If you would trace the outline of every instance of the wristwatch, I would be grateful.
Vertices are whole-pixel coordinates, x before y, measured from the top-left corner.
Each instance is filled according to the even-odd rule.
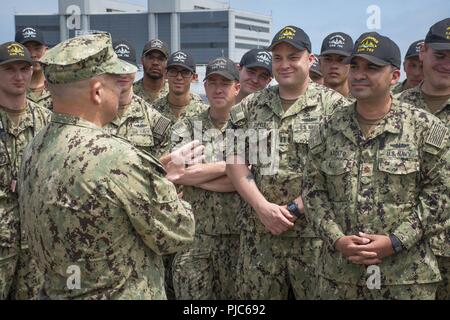
[[[294,215],[298,218],[300,218],[301,214],[300,210],[299,210],[298,206],[294,200],[290,202],[289,202],[287,206],[288,211]]]
[[[402,251],[403,251],[404,247],[402,243],[398,238],[398,237],[393,234],[392,233],[389,237],[391,241],[393,250],[396,255]]]

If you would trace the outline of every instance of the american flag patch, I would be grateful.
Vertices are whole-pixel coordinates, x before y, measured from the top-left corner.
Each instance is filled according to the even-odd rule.
[[[161,117],[156,124],[153,130],[154,135],[155,135],[159,138],[163,137],[164,134],[171,123],[172,122],[168,119],[164,117]]]
[[[434,123],[430,131],[430,133],[426,141],[426,143],[436,147],[440,149],[444,147],[444,143],[446,139],[448,131],[448,129],[443,125],[438,123]]]

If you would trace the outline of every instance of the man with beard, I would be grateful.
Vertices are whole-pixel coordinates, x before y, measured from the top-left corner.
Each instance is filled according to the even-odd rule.
[[[169,50],[167,44],[158,39],[153,39],[147,43],[144,47],[141,59],[141,62],[143,66],[144,72],[143,78],[134,84],[134,92],[148,103],[152,103],[167,94],[169,89],[164,75],[169,55]]]
[[[402,82],[397,83],[391,90],[394,95],[402,92],[408,89],[415,87],[419,85],[423,79],[423,74],[422,63],[419,58],[419,54],[422,46],[425,42],[422,40],[418,40],[411,44],[405,56],[405,59],[403,64],[404,70],[406,74],[406,79]]]
[[[321,69],[324,79],[324,85],[340,93],[346,97],[349,97],[350,92],[348,82],[349,65],[344,62],[344,59],[351,54],[353,47],[353,39],[348,35],[341,32],[335,32],[327,36],[323,41],[321,49],[320,62]]]
[[[48,49],[42,33],[38,28],[25,27],[17,30],[15,37],[15,41],[25,46],[30,52],[33,63],[33,73],[30,85],[27,92],[27,99],[28,99],[42,106],[51,110],[52,108],[52,99],[50,93],[46,87],[46,80],[39,61],[45,54]]]

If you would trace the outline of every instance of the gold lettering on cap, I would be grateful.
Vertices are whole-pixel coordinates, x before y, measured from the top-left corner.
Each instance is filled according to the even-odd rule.
[[[372,36],[369,36],[365,38],[358,44],[357,52],[360,53],[365,53],[363,52],[369,53],[373,53],[378,46],[379,40]]]
[[[296,34],[296,30],[290,27],[285,27],[280,33],[278,39],[279,40],[288,39],[292,41]]]
[[[19,45],[14,43],[7,47],[8,49],[8,54],[11,56],[17,56],[24,57],[25,55],[24,49]]]

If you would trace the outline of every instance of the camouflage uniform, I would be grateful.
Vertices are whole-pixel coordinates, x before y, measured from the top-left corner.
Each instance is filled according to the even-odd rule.
[[[224,193],[214,192],[191,186],[183,186],[184,198],[188,200],[194,209],[194,215],[196,222],[196,231],[194,244],[182,252],[177,253],[173,263],[173,281],[177,299],[236,299],[235,291],[236,269],[239,247],[239,233],[236,223],[237,214],[241,207],[241,198],[237,192]],[[209,115],[209,109],[196,116],[186,118],[175,125],[173,130],[174,142],[184,144],[193,140],[197,136],[203,135],[203,145],[206,149],[206,163],[211,163],[223,161],[226,143],[226,126],[220,130],[215,127]]]
[[[336,108],[348,102],[341,94],[310,81],[307,90],[287,112],[283,111],[278,91],[278,86],[271,87],[246,98],[231,111],[231,121],[234,129],[256,129],[279,130],[279,134],[269,133],[267,137],[261,136],[259,142],[263,145],[268,142],[273,153],[276,149],[279,155],[279,169],[271,174],[263,174],[265,167],[259,160],[256,164],[252,161],[252,171],[257,186],[267,201],[281,205],[286,205],[292,200],[300,196],[302,188],[302,175],[308,148],[308,139],[311,129],[317,126],[322,116],[332,113]],[[317,257],[320,251],[321,243],[303,217],[297,220],[293,229],[286,232],[280,236],[271,236],[265,229],[253,210],[247,210],[238,224],[241,228],[241,239],[240,260],[238,264],[238,278],[236,287],[239,299],[287,299],[290,284],[297,299],[310,299],[315,285],[315,270]],[[254,143],[247,142],[244,150],[237,150],[237,154],[249,159],[255,152],[248,151]],[[274,141],[275,136],[279,136],[279,141]]]
[[[6,113],[0,109],[0,132],[1,136],[0,149],[0,299],[30,299],[35,298],[42,282],[42,277],[29,253],[24,231],[21,227],[19,216],[19,204],[17,192],[12,190],[12,181],[16,179],[22,160],[23,151],[31,139],[47,124],[50,112],[30,101],[27,101],[27,112],[21,120],[18,127],[11,123]]]
[[[24,155],[24,165],[21,170],[21,193],[20,200],[24,205],[22,211],[30,240],[30,248],[40,268],[45,271],[44,295],[52,299],[80,298],[101,299],[166,299],[163,284],[164,269],[160,255],[175,252],[192,240],[194,227],[192,214],[179,200],[174,186],[164,178],[164,169],[153,157],[133,147],[124,140],[109,135],[93,124],[75,117],[54,113],[51,123],[37,136]],[[81,269],[81,289],[71,291],[67,286],[70,265]]]
[[[318,290],[318,299],[366,299],[370,298],[397,299],[433,299],[437,284],[441,279],[436,259],[427,240],[430,235],[442,231],[450,221],[447,196],[449,192],[449,171],[441,168],[448,168],[450,160],[447,147],[448,131],[439,120],[429,113],[398,101],[394,99],[390,112],[367,138],[363,137],[356,118],[356,104],[341,109],[321,124],[320,128],[311,134],[309,154],[304,176],[304,186],[303,197],[306,209],[306,217],[324,241],[319,267],[320,283]],[[334,248],[335,243],[341,236],[358,234],[359,231],[369,234],[396,235],[405,248],[402,252],[385,258],[379,266],[381,273],[381,291],[369,295],[366,284],[369,279],[365,266],[353,264]]]
[[[439,285],[437,293],[437,298],[443,300],[450,300],[450,229],[446,232],[441,234],[431,240],[431,243],[433,251],[437,257],[441,274],[443,280],[441,284]],[[403,101],[422,109],[430,111],[422,94],[421,87],[420,86],[407,90],[397,97],[402,101]],[[440,119],[450,130],[450,99],[434,115]]]
[[[124,114],[110,123],[106,125],[103,129],[111,134],[119,136],[127,140],[136,147],[149,153],[158,158],[167,152],[170,146],[170,120],[162,115],[148,104],[140,97],[134,95],[130,104]]]
[[[27,99],[28,99],[34,102],[42,107],[46,108],[50,110],[53,110],[53,101],[50,92],[46,89],[44,89],[41,95],[37,96],[30,90],[27,91]]]
[[[396,95],[401,93],[406,90],[404,88],[405,84],[406,86],[406,81],[408,80],[404,80],[403,82],[399,82],[393,86],[391,87],[391,91],[392,95]]]
[[[44,271],[44,282],[40,297],[54,299],[165,299],[164,280],[164,269],[160,255],[173,253],[192,242],[194,233],[194,219],[188,204],[179,200],[174,185],[165,178],[165,172],[159,161],[149,154],[140,150],[121,138],[110,135],[92,123],[74,116],[55,113],[50,123],[31,142],[24,153],[19,179],[19,189],[20,212],[29,241],[30,250],[40,269]],[[107,73],[119,75],[135,73],[137,68],[119,59],[113,50],[110,35],[102,33],[77,37],[66,41],[49,50],[42,60],[45,75],[50,84],[65,84],[67,88],[74,82]]]
[[[169,89],[168,82],[166,81],[164,82],[164,86],[160,92],[149,95],[144,89],[143,84],[143,79],[140,80],[134,83],[133,88],[134,93],[143,99],[148,103],[151,104],[157,100],[163,97],[169,93]]]
[[[164,116],[170,120],[173,125],[179,120],[181,121],[187,117],[192,117],[197,115],[203,112],[209,108],[197,94],[191,93],[191,99],[189,104],[186,108],[183,114],[178,118],[172,113],[168,100],[168,94],[167,94],[153,103],[153,108],[159,112]],[[172,282],[172,271],[171,267],[173,262],[174,256],[164,256],[164,264],[166,268],[166,287],[168,294],[169,299],[175,299],[175,294]],[[180,194],[183,190],[183,186],[179,185],[178,184],[177,189]],[[188,200],[190,199],[183,197]]]
[[[172,121],[173,124],[180,120],[188,117],[192,117],[202,113],[203,112],[208,109],[208,107],[201,98],[198,94],[191,93],[191,99],[189,104],[184,111],[184,112],[178,119],[172,112],[168,99],[168,94],[165,96],[154,102],[153,107],[163,115]]]

